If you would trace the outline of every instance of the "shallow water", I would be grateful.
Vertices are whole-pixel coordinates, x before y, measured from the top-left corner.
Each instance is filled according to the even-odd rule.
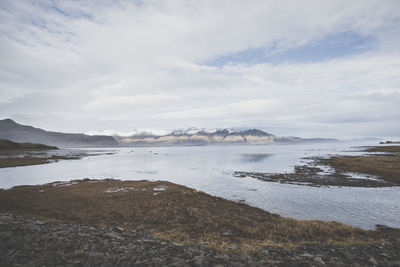
[[[84,178],[115,178],[124,180],[166,180],[191,187],[214,195],[237,201],[244,201],[250,205],[287,217],[306,219],[334,220],[369,229],[374,228],[376,224],[383,224],[393,227],[400,227],[400,187],[384,188],[312,187],[265,182],[250,178],[237,178],[232,176],[232,171],[263,172],[291,172],[294,166],[310,161],[302,158],[316,156],[326,156],[332,154],[354,155],[362,152],[356,152],[350,147],[358,145],[374,145],[366,143],[343,142],[337,143],[297,145],[241,146],[168,147],[144,148],[90,149],[90,154],[96,153],[100,155],[86,157],[80,160],[67,160],[49,164],[0,169],[0,188],[8,188],[18,185],[30,185]],[[114,155],[104,155],[104,150],[116,151]],[[73,153],[73,150],[63,150],[56,153]]]

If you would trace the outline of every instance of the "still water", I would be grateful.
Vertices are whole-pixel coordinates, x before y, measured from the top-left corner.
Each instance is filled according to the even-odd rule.
[[[334,220],[372,230],[376,224],[383,224],[393,227],[400,227],[400,187],[384,188],[313,187],[265,182],[250,178],[237,178],[231,175],[233,171],[278,172],[292,172],[295,165],[301,165],[309,161],[303,157],[335,155],[333,154],[350,155],[362,153],[354,151],[353,145],[372,145],[367,143],[355,143],[345,142],[338,143],[295,145],[238,146],[163,147],[147,148],[90,149],[90,152],[98,155],[86,157],[80,160],[68,160],[42,165],[0,169],[0,188],[9,188],[19,185],[32,185],[58,181],[87,178],[113,178],[125,180],[165,180],[184,185],[217,196],[236,201],[244,201],[249,205],[258,207],[270,212],[299,219],[311,219]],[[70,153],[76,151],[70,150],[62,150],[56,153]],[[103,155],[105,150],[114,154]]]

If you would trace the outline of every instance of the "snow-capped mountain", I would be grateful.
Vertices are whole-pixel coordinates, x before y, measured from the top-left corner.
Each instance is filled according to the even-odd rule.
[[[188,145],[212,145],[235,144],[269,144],[285,140],[289,140],[288,138],[278,137],[260,130],[254,129],[243,130],[233,129],[214,129],[196,128],[192,127],[190,128],[181,128],[170,131],[168,134],[161,135],[157,135],[152,132],[135,134],[123,137],[121,136],[113,136],[119,141],[121,145],[132,146],[159,146]]]
[[[220,132],[235,133],[241,132],[240,131],[240,130],[232,128],[223,129],[219,128],[202,128],[190,127],[188,128],[178,128],[171,131],[170,134],[173,135],[179,136],[180,135],[192,135],[202,133],[212,134]]]
[[[236,144],[261,145],[277,143],[295,143],[306,142],[329,141],[333,141],[326,139],[305,139],[297,137],[284,137],[278,136],[256,129],[245,129],[241,130],[232,128],[215,128],[211,129],[207,128],[202,128],[190,127],[188,128],[179,128],[168,131],[164,130],[142,129],[138,129],[128,132],[102,131],[101,134],[106,134],[111,135],[123,146],[185,146],[208,145],[223,145]],[[99,134],[99,132],[94,132],[95,134]]]

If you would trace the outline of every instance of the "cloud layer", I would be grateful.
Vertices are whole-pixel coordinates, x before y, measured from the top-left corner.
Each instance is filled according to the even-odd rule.
[[[399,1],[290,1],[286,2],[266,1],[10,1],[4,0],[0,6],[0,116],[13,118],[20,122],[60,131],[96,131],[111,130],[129,131],[138,128],[166,129],[191,126],[202,127],[257,127],[282,135],[346,137],[379,136],[400,136],[400,116],[400,5]]]

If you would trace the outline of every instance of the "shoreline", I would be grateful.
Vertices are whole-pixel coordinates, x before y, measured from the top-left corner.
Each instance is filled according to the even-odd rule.
[[[232,174],[238,178],[250,177],[267,182],[277,182],[283,184],[288,184],[317,187],[325,186],[354,187],[368,187],[372,188],[400,186],[400,146],[372,146],[370,147],[358,147],[364,149],[359,152],[372,153],[355,156],[339,155],[330,156],[326,158],[322,157],[304,158],[313,160],[310,163],[299,166],[294,166],[294,172],[286,173],[273,173],[255,172],[237,171]],[[327,172],[323,168],[331,169]],[[355,174],[362,177],[354,177]]]
[[[110,243],[121,242],[120,235],[125,240],[131,240],[127,244],[142,242],[128,236],[133,231],[142,233],[155,244],[154,252],[159,250],[179,247],[183,252],[175,254],[170,252],[166,254],[179,258],[181,263],[195,265],[196,256],[203,255],[202,262],[229,265],[234,262],[241,262],[242,266],[254,265],[256,266],[275,265],[279,263],[303,263],[307,266],[340,263],[345,266],[357,262],[364,266],[380,265],[385,266],[400,261],[397,251],[400,247],[400,229],[381,226],[374,230],[365,230],[336,222],[314,221],[304,221],[282,217],[248,205],[212,196],[187,187],[163,181],[152,182],[146,181],[88,180],[82,181],[56,182],[39,186],[20,186],[7,190],[0,190],[0,219],[0,228],[4,228],[0,238],[4,239],[5,232],[13,232],[16,236],[19,227],[36,229],[35,237],[42,246],[54,250],[52,243],[59,238],[73,240],[68,234],[48,239],[54,228],[62,228],[65,233],[74,230],[82,231],[83,239],[93,244],[101,244],[106,238]],[[91,250],[83,245],[79,249],[85,257],[69,256],[86,264],[92,262],[86,257]],[[195,248],[202,253],[198,255],[186,254]],[[113,264],[117,264],[115,256],[121,254],[113,252],[111,256]],[[31,260],[38,260],[40,253],[27,257]],[[2,244],[9,244],[10,240],[2,240]],[[91,227],[96,229],[93,233],[87,230]],[[122,245],[111,245],[115,250]],[[10,255],[9,259],[13,255],[8,251],[3,254]],[[351,248],[351,255],[345,253]],[[204,263],[197,266],[208,266]],[[166,265],[174,263],[166,261]],[[36,223],[32,219],[41,221]],[[219,255],[215,260],[214,255]]]
[[[66,153],[65,152],[71,151],[73,149],[66,149],[48,150],[38,149],[34,150],[28,149],[21,149],[17,150],[0,150],[0,168],[21,167],[26,166],[48,164],[53,163],[64,160],[79,160],[85,157],[102,155],[106,155],[115,154],[112,151],[100,153],[93,153],[90,149],[86,149],[81,151],[78,150],[71,153]],[[59,155],[59,154],[64,152],[64,156],[63,154]]]

